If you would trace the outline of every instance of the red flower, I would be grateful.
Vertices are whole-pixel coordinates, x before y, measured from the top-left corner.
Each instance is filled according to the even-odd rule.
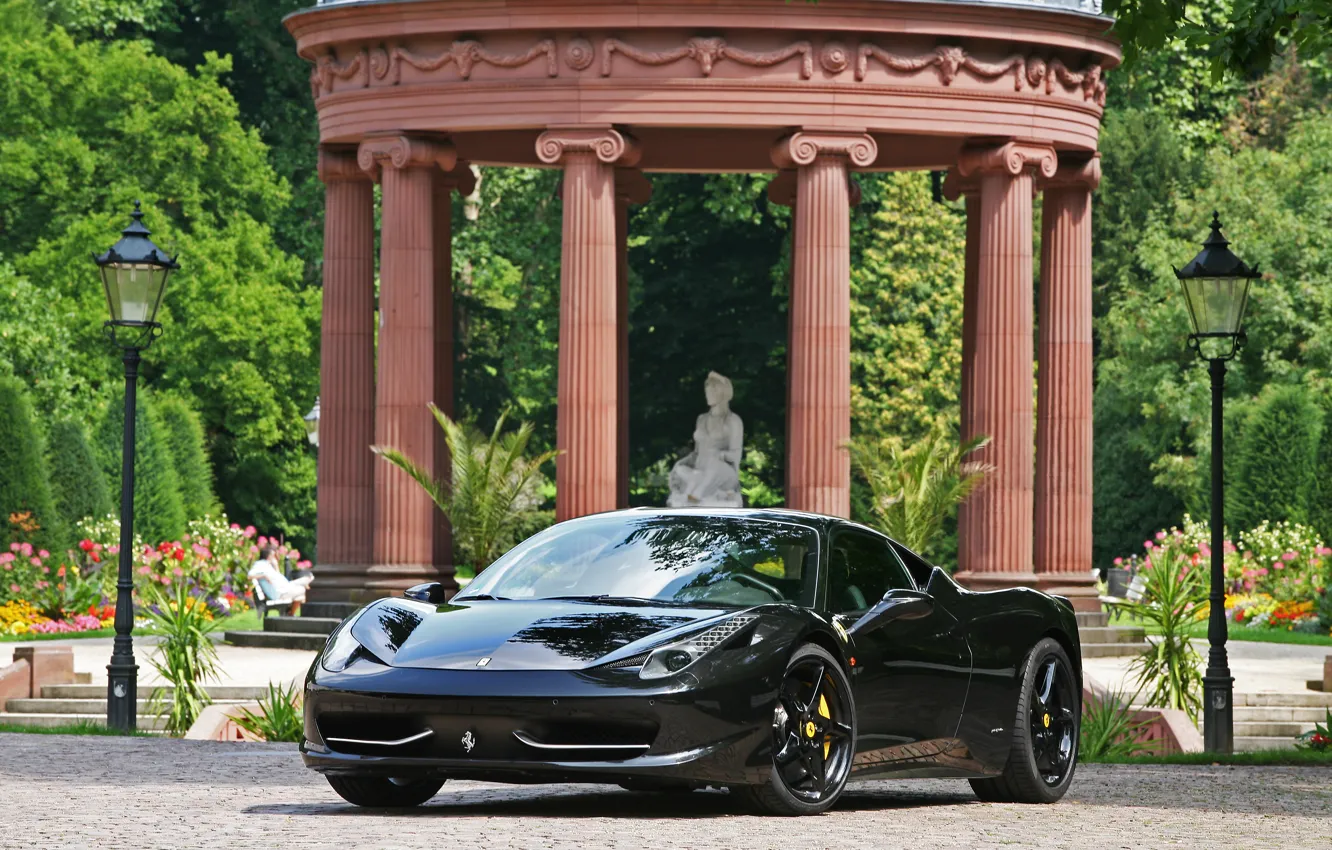
[[[91,551],[94,545],[91,540],[87,539],[82,539],[79,544],[79,548],[86,552]]]
[[[176,548],[171,556],[178,561],[182,561],[186,558],[183,549]]]
[[[95,551],[90,554],[90,559],[95,563],[99,563],[101,559],[99,554]]]

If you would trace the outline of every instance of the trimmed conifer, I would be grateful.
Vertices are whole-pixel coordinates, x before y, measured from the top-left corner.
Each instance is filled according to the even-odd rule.
[[[213,471],[206,452],[204,430],[198,414],[182,399],[174,397],[155,398],[154,406],[164,428],[164,436],[174,463],[180,490],[182,506],[188,519],[194,519],[214,511],[216,506],[213,484]]]
[[[0,381],[0,525],[7,541],[23,540],[54,551],[61,549],[66,543],[64,525],[56,509],[50,486],[50,473],[44,450],[44,443],[27,390],[22,381],[14,377],[2,377]],[[20,531],[18,525],[25,526],[29,531]]]
[[[153,399],[149,393],[139,390],[136,409],[134,530],[145,542],[154,543],[177,539],[184,533],[186,522],[174,461],[163,434],[164,428],[154,409]],[[117,393],[110,400],[101,418],[95,436],[95,450],[113,492],[120,493],[124,410],[123,394]]]
[[[70,419],[54,422],[49,431],[47,446],[47,454],[52,492],[56,510],[71,530],[77,522],[88,517],[103,517],[115,511],[115,504],[102,467],[97,462],[83,425]]]
[[[1323,414],[1306,387],[1294,385],[1266,387],[1247,417],[1239,437],[1239,465],[1233,482],[1227,482],[1227,496],[1233,490],[1238,492],[1233,511],[1228,497],[1228,526],[1241,530],[1251,529],[1264,520],[1306,523],[1309,519],[1308,505],[1316,473],[1315,462]]]

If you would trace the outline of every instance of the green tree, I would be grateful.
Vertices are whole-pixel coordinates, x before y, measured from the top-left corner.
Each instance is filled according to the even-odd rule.
[[[63,546],[65,530],[56,509],[50,486],[50,472],[46,461],[42,436],[30,400],[22,383],[14,377],[0,378],[0,471],[0,519],[9,540],[23,539],[36,545],[55,550]],[[16,533],[18,524],[36,524],[31,533]]]
[[[141,389],[137,396],[135,423],[134,500],[134,532],[151,544],[178,539],[184,532],[187,519],[182,504],[178,477],[162,425],[153,408],[153,398]],[[113,492],[119,493],[121,488],[122,451],[125,421],[123,395],[112,399],[103,412],[94,435],[94,449]]]
[[[1323,541],[1332,540],[1332,480],[1327,476],[1327,471],[1332,469],[1332,405],[1325,402],[1323,417],[1308,504],[1308,521]]]
[[[102,466],[96,460],[83,425],[75,420],[59,420],[50,425],[47,452],[50,479],[56,510],[70,529],[80,520],[90,517],[105,517],[116,509]]]
[[[204,444],[205,436],[199,417],[182,398],[168,396],[155,400],[155,408],[163,426],[164,436],[179,482],[182,506],[188,519],[194,519],[215,511],[216,501],[213,491],[213,475]]]
[[[1318,471],[1314,465],[1317,452],[1322,413],[1305,386],[1267,386],[1248,416],[1239,448],[1240,460],[1238,473],[1229,492],[1235,495],[1226,504],[1232,527],[1249,530],[1265,520],[1307,524],[1310,493]]]

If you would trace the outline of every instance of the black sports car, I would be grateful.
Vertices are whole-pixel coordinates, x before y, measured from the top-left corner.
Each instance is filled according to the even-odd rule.
[[[344,621],[331,636],[306,680],[304,760],[346,800],[362,806],[407,806],[425,802],[451,777],[509,782],[609,782],[644,791],[726,786],[766,812],[812,814],[834,805],[850,776],[967,777],[981,799],[1049,803],[1062,798],[1074,772],[1080,719],[1081,661],[1074,613],[1069,601],[1027,589],[972,593],[904,547],[865,527],[831,517],[774,510],[636,510],[590,516],[557,524],[516,546],[448,602],[438,584],[421,585],[400,598],[377,600]]]

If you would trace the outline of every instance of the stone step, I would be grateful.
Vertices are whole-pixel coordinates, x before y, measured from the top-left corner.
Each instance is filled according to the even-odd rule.
[[[1142,644],[1145,640],[1146,633],[1142,627],[1108,627],[1079,627],[1079,635],[1081,642],[1102,644],[1107,643],[1129,643]]]
[[[108,702],[104,699],[76,699],[16,698],[7,700],[6,711],[12,714],[20,713],[39,714],[106,714]],[[152,702],[149,698],[136,700],[138,714],[142,716],[152,713]],[[244,700],[215,700],[214,704],[239,704]]]
[[[105,726],[106,714],[23,713],[25,714],[0,714],[0,723],[33,728],[47,728],[86,723],[92,725]],[[139,713],[136,718],[136,728],[141,731],[158,732],[165,728],[165,718]]]
[[[42,688],[42,699],[105,699],[107,694],[107,684],[72,684],[68,685],[47,685]],[[229,686],[209,685],[204,688],[212,699],[220,701],[245,701],[261,699],[267,694],[267,686]],[[140,682],[138,686],[139,695],[146,699],[152,694],[153,685]],[[167,686],[164,693],[169,694],[174,690]]]
[[[1233,747],[1235,752],[1248,752],[1277,749],[1281,750],[1288,749],[1295,750],[1295,742],[1293,737],[1236,736],[1233,740]]]
[[[1118,642],[1114,643],[1081,643],[1082,658],[1115,657],[1124,657],[1137,655],[1144,649],[1144,644],[1136,643]]]
[[[1077,611],[1075,614],[1077,624],[1079,628],[1094,627],[1103,627],[1108,625],[1109,614],[1103,611],[1091,612]]]
[[[1233,698],[1233,706],[1244,706],[1332,707],[1332,693],[1326,692],[1302,691],[1304,692],[1268,692],[1241,694],[1237,693]]]
[[[263,630],[267,632],[288,633],[322,634],[327,635],[331,633],[342,620],[335,618],[322,618],[310,616],[276,616],[265,618],[263,622]]]
[[[1253,737],[1292,738],[1313,730],[1314,722],[1303,723],[1299,722],[1243,722],[1236,720],[1233,725],[1233,734],[1237,737]],[[1205,723],[1200,723],[1200,728],[1205,727]]]
[[[328,638],[327,634],[288,632],[259,631],[229,631],[224,634],[225,642],[235,646],[244,647],[317,651],[323,648]]]
[[[1237,705],[1233,708],[1234,721],[1239,722],[1288,721],[1304,723],[1324,722],[1327,716],[1327,709],[1320,707],[1293,707],[1289,706],[1257,707]]]
[[[325,602],[309,601],[302,606],[301,612],[303,616],[314,618],[331,618],[340,621],[363,607],[363,603],[355,602]]]

